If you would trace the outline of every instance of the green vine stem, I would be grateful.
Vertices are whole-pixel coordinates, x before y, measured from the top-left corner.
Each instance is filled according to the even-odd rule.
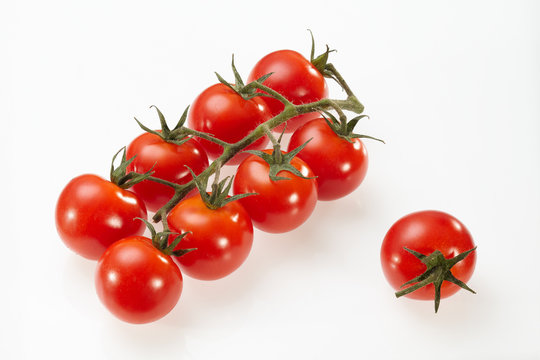
[[[247,135],[236,143],[227,143],[215,138],[208,134],[199,132],[185,127],[178,129],[178,135],[193,136],[203,138],[218,144],[223,147],[223,153],[215,160],[207,168],[188,183],[180,185],[150,176],[148,180],[155,181],[175,188],[175,193],[171,199],[153,215],[153,221],[157,222],[165,220],[167,215],[195,186],[195,180],[200,181],[208,181],[209,177],[213,175],[235,155],[263,136],[268,135],[268,131],[274,128],[288,120],[298,115],[318,111],[330,109],[335,110],[340,117],[345,117],[344,110],[360,114],[364,111],[364,107],[356,97],[344,79],[331,63],[325,65],[323,75],[337,81],[347,95],[347,100],[322,99],[315,102],[298,105],[294,105],[277,92],[259,82],[255,81],[245,86],[252,87],[260,90],[281,101],[284,105],[283,111],[279,114],[256,127],[251,133]]]

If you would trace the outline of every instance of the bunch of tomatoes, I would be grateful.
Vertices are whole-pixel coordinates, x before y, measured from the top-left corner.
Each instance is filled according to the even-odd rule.
[[[199,280],[217,280],[230,274],[243,264],[250,252],[253,241],[253,227],[272,233],[288,232],[302,225],[312,213],[318,200],[327,201],[341,198],[355,190],[365,178],[368,165],[367,151],[361,139],[369,136],[356,134],[353,129],[364,114],[348,120],[343,110],[362,113],[363,108],[339,73],[328,61],[329,48],[322,55],[308,59],[291,49],[271,52],[255,64],[245,84],[232,63],[235,82],[230,84],[218,75],[218,82],[201,92],[173,129],[169,127],[162,113],[155,107],[162,127],[158,130],[151,129],[137,121],[144,132],[114,156],[109,180],[90,174],[79,175],[66,185],[59,197],[56,209],[56,226],[61,239],[71,250],[88,259],[97,260],[95,283],[97,294],[107,309],[121,320],[132,323],[148,323],[159,319],[171,311],[179,300],[183,285],[183,274]],[[413,214],[397,222],[386,236],[381,253],[383,269],[391,284],[398,289],[406,282],[418,288],[400,295],[438,300],[457,291],[472,274],[475,261],[474,244],[466,228],[456,219],[445,213],[433,211]],[[347,100],[337,101],[328,99],[327,77],[336,80],[347,93]],[[237,166],[234,177],[219,179],[219,170],[224,165]],[[284,133],[291,133],[287,149],[282,149],[281,142]],[[162,231],[157,231],[153,225],[161,221]],[[142,236],[148,227],[151,236]],[[148,212],[154,213],[152,224]],[[121,152],[120,165],[115,165]]]

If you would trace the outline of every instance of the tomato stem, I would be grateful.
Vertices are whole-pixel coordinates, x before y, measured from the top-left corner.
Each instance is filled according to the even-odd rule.
[[[177,137],[183,137],[187,135],[201,138],[217,144],[225,148],[226,147],[231,145],[232,144],[226,142],[211,135],[207,133],[201,132],[190,128],[184,127],[182,128],[171,132],[171,134],[173,134]]]
[[[288,105],[292,105],[292,103],[282,95],[278,92],[269,87],[268,87],[257,81],[254,81],[247,85],[246,84],[246,88],[255,88],[263,91],[268,94],[272,97],[275,98],[281,102],[286,106]],[[264,96],[264,94],[259,94],[259,96]]]

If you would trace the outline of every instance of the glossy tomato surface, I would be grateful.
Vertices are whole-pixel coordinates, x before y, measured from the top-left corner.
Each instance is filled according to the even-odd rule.
[[[97,260],[112,243],[125,237],[135,235],[140,235],[146,230],[143,222],[133,220],[137,217],[146,219],[147,213],[144,202],[133,192],[121,188],[115,184],[98,176],[90,174],[85,174],[72,179],[62,191],[57,202],[55,215],[57,231],[65,244],[76,253],[88,259]]]
[[[281,50],[270,53],[258,61],[252,70],[248,78],[249,83],[254,81],[267,74],[273,73],[263,84],[278,92],[295,105],[310,103],[320,100],[328,96],[328,88],[325,80],[322,74],[304,57],[300,53],[290,50]],[[302,125],[306,122],[321,116],[316,112],[297,116],[287,121],[287,125],[286,132],[292,132]],[[263,97],[271,112],[272,116],[275,116],[284,110],[284,105],[278,100],[268,97]],[[282,132],[284,124],[275,128],[275,131]]]
[[[183,280],[180,270],[170,257],[164,254],[153,246],[150,239],[138,236],[123,239],[113,244],[99,259],[95,275],[95,282],[97,294],[102,302],[110,312],[123,321],[136,324],[147,323],[160,319],[171,311],[177,303],[182,292]]]
[[[306,162],[317,177],[318,195],[319,200],[334,200],[347,195],[356,189],[364,179],[368,169],[368,157],[366,147],[360,139],[354,138],[350,142],[336,134],[328,125],[324,119],[320,118],[311,121],[296,130],[291,137],[288,147],[289,151],[298,147],[311,139],[309,143],[296,155]]]
[[[210,134],[219,139],[229,143],[234,143],[242,139],[260,124],[268,120],[271,116],[265,103],[259,96],[250,100],[246,100],[226,85],[220,83],[212,86],[203,91],[195,100],[191,106],[188,117],[188,124],[192,129]],[[210,158],[215,159],[223,153],[221,146],[207,140],[200,139]],[[265,135],[246,148],[246,150],[263,149],[269,141]],[[248,155],[240,153],[234,156],[227,164],[235,165]]]
[[[167,142],[157,135],[149,133],[143,133],[132,141],[127,149],[126,156],[129,159],[135,156],[135,158],[129,165],[127,170],[139,173],[144,173],[152,169],[154,172],[153,176],[165,180],[179,184],[185,184],[191,180],[192,176],[188,169],[188,167],[197,175],[207,168],[209,163],[208,158],[204,149],[195,139],[191,139],[181,145]],[[131,188],[145,203],[149,211],[155,212],[169,201],[174,194],[174,189],[166,185],[149,180],[145,180],[136,184]]]
[[[279,171],[277,176],[289,179],[276,181],[270,179],[269,174],[270,168],[268,163],[258,156],[251,155],[239,165],[233,185],[233,194],[253,193],[257,194],[239,200],[252,218],[253,225],[261,230],[272,233],[281,233],[295,229],[306,221],[314,210],[317,200],[317,185],[315,179],[304,179],[295,175],[288,171]],[[304,161],[296,157],[291,160],[291,165],[300,171],[304,177],[314,177],[313,173]],[[272,153],[272,150],[264,150],[268,153]]]
[[[191,232],[184,237],[175,249],[184,249],[197,248],[181,257],[174,257],[183,273],[191,277],[202,280],[214,280],[225,277],[242,265],[248,256],[252,246],[253,238],[253,227],[249,215],[238,201],[233,201],[218,209],[209,209],[199,195],[183,200],[168,214],[168,223],[171,231],[179,233]]]
[[[426,266],[416,257],[403,249],[405,247],[425,255],[429,255],[436,250],[441,251],[445,258],[449,259],[475,247],[471,234],[461,222],[454,217],[444,212],[429,210],[416,212],[405,216],[392,225],[384,238],[381,250],[381,261],[384,274],[392,287],[397,290],[406,282],[420,275],[426,270]],[[471,277],[474,271],[476,260],[476,251],[473,251],[464,259],[451,268],[452,274],[458,279],[466,283]],[[434,300],[434,284],[430,284],[404,296],[415,299],[424,300]],[[447,297],[457,292],[461,287],[444,280],[441,289],[441,298]]]

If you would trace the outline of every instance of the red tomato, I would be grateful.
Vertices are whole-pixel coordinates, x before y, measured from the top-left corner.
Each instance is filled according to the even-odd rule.
[[[195,100],[190,108],[188,119],[189,126],[195,130],[207,133],[219,139],[229,143],[235,143],[243,138],[259,125],[271,117],[267,107],[263,100],[259,96],[247,101],[232,89],[222,83],[218,83],[204,90]],[[207,140],[200,139],[210,158],[214,159],[220,156],[223,151],[221,146]],[[263,149],[269,140],[265,135],[246,148],[246,150]],[[235,165],[248,155],[242,153],[233,157],[227,164]]]
[[[294,149],[312,139],[296,156],[305,161],[317,177],[318,193],[319,200],[332,200],[343,197],[356,189],[364,179],[368,168],[368,159],[366,147],[360,139],[354,137],[350,142],[336,134],[328,125],[324,119],[320,118],[311,121],[296,130],[291,137],[289,144],[289,150]]]
[[[150,239],[139,236],[125,238],[111,245],[99,260],[95,275],[95,283],[98,296],[107,309],[121,320],[131,323],[148,323],[160,319],[171,311],[177,303],[181,295],[183,284],[183,279],[180,271],[172,259],[153,246]]]
[[[328,88],[325,80],[322,74],[305,58],[300,53],[290,50],[279,50],[271,53],[262,58],[255,66],[252,70],[248,78],[248,82],[252,82],[265,75],[271,73],[272,75],[263,84],[278,92],[294,104],[297,105],[314,102],[322,99],[328,97]],[[286,132],[292,132],[308,121],[321,116],[316,112],[297,116],[287,121],[287,125]],[[284,106],[279,100],[268,97],[262,97],[263,101],[267,104],[273,117],[283,111]],[[273,129],[276,131],[282,132],[284,124]]]
[[[281,171],[276,175],[290,179],[274,181],[269,178],[270,167],[268,163],[258,156],[252,154],[239,165],[233,185],[233,194],[252,193],[257,193],[257,195],[248,196],[239,200],[250,215],[254,226],[266,232],[275,233],[287,232],[296,228],[306,221],[313,211],[317,201],[317,187],[315,179],[303,179],[287,171]],[[304,177],[314,177],[313,173],[303,160],[295,156],[291,162],[292,166],[299,170]],[[264,150],[264,152],[271,154],[273,150]]]
[[[141,173],[149,171],[153,166],[154,176],[158,178],[179,184],[185,184],[191,180],[192,176],[187,167],[188,167],[197,175],[209,166],[208,158],[204,149],[196,140],[191,139],[181,145],[167,142],[155,134],[147,133],[143,133],[132,141],[127,149],[126,157],[129,158],[135,157],[126,170]],[[154,212],[166,204],[174,194],[174,189],[166,185],[149,180],[145,180],[132,186],[132,191],[136,193],[145,203],[148,209]]]
[[[398,220],[389,230],[384,239],[381,250],[381,262],[384,273],[391,286],[398,290],[406,282],[424,273],[426,266],[416,257],[404,249],[405,247],[425,255],[429,255],[438,249],[447,260],[475,247],[473,240],[469,232],[462,223],[451,215],[438,211],[420,211],[408,215]],[[477,252],[473,251],[464,259],[452,267],[450,271],[459,280],[466,282],[471,278],[474,270]],[[434,300],[434,284],[429,284],[405,296],[415,299],[424,300]],[[457,292],[461,287],[445,280],[441,288],[441,298],[447,297]]]
[[[178,264],[183,273],[200,280],[215,280],[227,276],[239,267],[246,259],[251,249],[253,240],[253,227],[248,214],[238,201],[233,201],[217,209],[209,209],[198,194],[182,201],[172,209],[167,218],[170,230],[177,233],[191,232],[185,236],[174,250],[195,248],[196,249],[180,257],[173,257]]]
[[[139,235],[145,231],[145,226],[143,222],[133,220],[137,217],[146,219],[147,213],[145,205],[139,197],[130,191],[121,188],[115,184],[96,175],[86,174],[75,178],[69,182],[60,195],[56,207],[56,227],[61,238],[68,247],[80,255],[88,259],[97,260],[107,248],[114,242],[128,236]]]

